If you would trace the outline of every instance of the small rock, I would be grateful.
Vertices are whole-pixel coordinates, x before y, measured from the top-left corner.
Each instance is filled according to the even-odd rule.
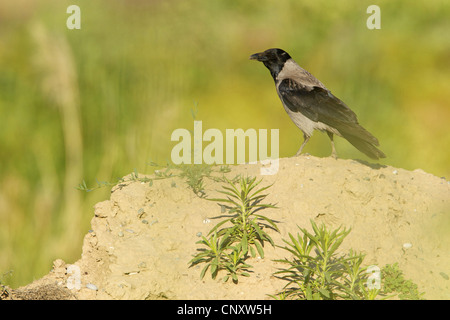
[[[404,243],[403,246],[404,249],[410,249],[412,246],[412,244],[410,243]]]
[[[98,290],[97,286],[91,283],[87,283],[89,284],[86,284],[86,288],[90,289],[91,290],[97,291]]]

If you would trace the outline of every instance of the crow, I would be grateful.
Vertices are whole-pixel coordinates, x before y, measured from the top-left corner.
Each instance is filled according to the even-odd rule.
[[[376,138],[359,124],[356,115],[346,104],[336,97],[315,77],[296,63],[286,51],[276,48],[272,48],[260,53],[252,54],[249,59],[262,62],[269,70],[275,82],[277,92],[285,110],[298,128],[303,132],[304,141],[295,156],[299,156],[315,130],[325,131],[331,140],[332,156],[337,158],[333,137],[334,133],[344,138],[360,151],[373,159],[386,158],[385,154],[375,147],[379,145],[378,139]]]

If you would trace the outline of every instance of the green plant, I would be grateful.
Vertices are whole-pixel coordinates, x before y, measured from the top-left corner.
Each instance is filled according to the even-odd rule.
[[[239,188],[231,181],[225,178],[229,186],[224,186],[220,193],[227,195],[227,198],[217,198],[208,200],[224,203],[224,207],[229,210],[230,217],[217,224],[208,234],[211,234],[217,231],[219,236],[223,236],[228,239],[230,243],[237,243],[237,247],[242,250],[244,255],[250,252],[251,256],[256,257],[256,250],[263,259],[264,255],[263,244],[267,241],[274,247],[273,239],[263,230],[267,227],[279,231],[274,221],[267,217],[256,213],[262,209],[271,208],[277,208],[273,205],[260,203],[267,195],[261,193],[269,188],[271,185],[258,189],[254,189],[259,185],[261,181],[256,181],[256,178],[245,177],[239,179]],[[231,226],[220,229],[219,228],[230,222]]]
[[[382,293],[387,294],[393,293],[394,295],[398,295],[398,298],[404,300],[419,300],[423,299],[424,292],[420,293],[418,290],[418,286],[410,280],[404,278],[403,273],[399,268],[398,263],[394,263],[392,266],[388,264],[382,268],[381,273],[383,280],[383,286]]]
[[[136,169],[126,178],[118,178],[116,182],[100,181],[96,180],[97,185],[93,187],[88,187],[85,181],[79,184],[76,189],[87,192],[90,192],[105,187],[110,187],[118,184],[120,186],[128,182],[137,182],[148,183],[152,187],[154,179],[155,180],[167,179],[175,177],[180,177],[185,179],[188,186],[196,195],[202,198],[206,196],[204,185],[204,178],[208,178],[216,181],[224,181],[224,174],[230,172],[231,170],[228,165],[220,166],[217,171],[212,165],[200,164],[199,165],[195,164],[188,165],[184,164],[179,165],[175,165],[168,163],[165,165],[160,165],[154,162],[149,162],[149,166],[160,168],[154,170],[154,176],[150,178],[139,174]],[[222,176],[213,176],[212,173],[220,173]],[[235,177],[232,181],[235,181]]]
[[[288,269],[283,269],[274,273],[278,277],[288,282],[283,291],[279,296],[284,298],[316,300],[335,299],[374,299],[379,291],[375,289],[370,290],[365,287],[367,280],[366,268],[361,267],[364,257],[360,254],[355,254],[352,250],[346,255],[338,255],[337,250],[350,231],[339,228],[331,232],[326,229],[324,225],[318,226],[311,220],[313,233],[299,227],[301,233],[295,237],[289,233],[290,241],[282,240],[288,245],[282,248],[292,254],[293,258],[275,261],[289,265]]]
[[[228,247],[225,239],[219,240],[216,233],[215,233],[208,239],[203,236],[201,240],[196,243],[205,245],[208,249],[201,248],[199,253],[190,261],[191,265],[195,265],[201,263],[207,263],[200,273],[200,277],[203,278],[208,269],[210,269],[212,279],[215,279],[217,275],[218,271],[225,268],[225,259],[224,252]]]
[[[356,300],[362,299],[365,300],[374,300],[378,295],[380,291],[375,282],[368,288],[370,281],[369,277],[370,275],[368,268],[362,266],[365,255],[356,253],[350,248],[348,255],[348,259],[343,259],[341,262],[344,268],[344,275],[339,279],[343,282],[341,288],[346,294],[341,297]]]
[[[238,276],[250,276],[247,269],[253,267],[244,262],[245,258],[241,250],[236,247],[229,246],[229,238],[218,239],[217,233],[215,233],[208,239],[203,236],[201,240],[197,243],[205,245],[208,249],[202,248],[198,250],[200,251],[190,262],[192,266],[201,263],[206,263],[200,274],[202,279],[208,270],[210,270],[212,279],[216,278],[219,271],[223,270],[227,271],[227,275],[222,279],[226,282],[231,277],[234,282],[238,282]]]
[[[144,176],[140,176],[136,169],[131,173],[129,178],[118,178],[116,182],[100,181],[96,180],[97,186],[88,188],[85,180],[75,188],[81,191],[90,192],[103,187],[110,187],[118,184],[119,186],[127,182],[136,182],[138,181],[144,183],[149,183],[150,187],[153,183],[153,180],[158,179],[163,179],[167,178],[172,177],[172,174],[167,170],[162,173],[158,171],[155,171],[155,178],[149,178]]]
[[[226,260],[224,265],[226,272],[227,270],[227,275],[223,279],[224,283],[231,277],[232,281],[236,283],[238,282],[238,276],[243,276],[247,277],[250,276],[248,269],[253,267],[245,262],[246,256],[240,248],[236,247],[231,247],[232,252],[226,254]]]
[[[203,181],[204,177],[210,177],[212,170],[212,165],[200,164],[198,165],[182,165],[178,167],[181,171],[179,176],[186,179],[186,182],[195,194],[200,197],[203,197],[207,194],[205,194]]]
[[[227,204],[222,206],[229,210],[230,217],[215,225],[208,234],[209,238],[204,237],[196,243],[205,245],[207,248],[198,249],[200,252],[194,256],[190,262],[191,266],[201,263],[207,263],[199,275],[202,279],[209,268],[213,279],[215,279],[219,270],[225,270],[228,274],[223,278],[224,282],[231,278],[234,283],[238,283],[238,276],[249,276],[249,270],[252,266],[245,262],[249,255],[255,257],[257,251],[262,258],[264,254],[263,246],[266,241],[274,245],[272,238],[263,230],[267,227],[279,231],[274,221],[262,215],[255,213],[260,210],[268,208],[275,208],[275,206],[270,204],[262,204],[261,202],[266,196],[262,192],[271,186],[255,189],[261,181],[256,182],[256,178],[241,178],[238,183],[224,178],[228,185],[223,187],[222,193],[228,196],[226,199],[207,199],[214,201],[221,202]],[[220,228],[228,223],[232,226]]]

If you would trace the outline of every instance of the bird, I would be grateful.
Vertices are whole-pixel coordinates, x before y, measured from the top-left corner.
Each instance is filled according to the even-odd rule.
[[[342,101],[331,93],[324,84],[296,63],[286,51],[278,48],[272,48],[261,52],[250,55],[250,60],[255,60],[263,63],[269,70],[275,82],[276,90],[285,110],[293,122],[303,133],[304,140],[295,156],[299,156],[315,130],[325,131],[330,139],[333,158],[338,158],[334,143],[334,134],[344,138],[360,151],[372,159],[386,158],[384,153],[376,147],[379,143],[378,139],[359,124],[356,114]]]

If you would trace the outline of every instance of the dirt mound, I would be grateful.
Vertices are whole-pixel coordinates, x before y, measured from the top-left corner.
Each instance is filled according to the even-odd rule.
[[[199,276],[202,265],[189,268],[188,262],[199,247],[196,243],[200,234],[206,235],[223,213],[217,203],[197,197],[182,178],[174,178],[155,180],[151,183],[129,182],[113,186],[110,199],[96,204],[90,232],[84,238],[81,258],[72,265],[56,259],[53,270],[46,276],[25,287],[12,291],[17,294],[31,288],[45,290],[49,285],[58,286],[67,290],[59,298],[94,299],[269,299],[268,294],[278,293],[285,283],[271,275],[282,266],[272,260],[287,257],[286,251],[266,245],[264,258],[255,258],[248,261],[254,268],[250,278],[240,278],[238,284],[211,279],[208,273],[202,281]],[[278,222],[280,233],[268,230],[275,243],[281,245],[289,233],[296,234],[299,226],[310,229],[310,219],[334,228],[341,225],[353,229],[342,244],[342,250],[354,249],[366,254],[365,264],[381,266],[398,262],[406,277],[415,282],[426,299],[450,299],[449,281],[450,267],[449,245],[450,241],[450,183],[445,180],[419,170],[411,171],[386,166],[370,165],[360,161],[303,156],[295,158],[280,159],[279,173],[269,176],[261,176],[263,185],[274,184],[268,190],[267,202],[276,204],[279,209],[266,209],[263,214]],[[260,164],[235,166],[226,176],[231,178],[239,174],[259,177],[260,168]],[[205,178],[205,191],[208,197],[216,197],[223,184]]]

